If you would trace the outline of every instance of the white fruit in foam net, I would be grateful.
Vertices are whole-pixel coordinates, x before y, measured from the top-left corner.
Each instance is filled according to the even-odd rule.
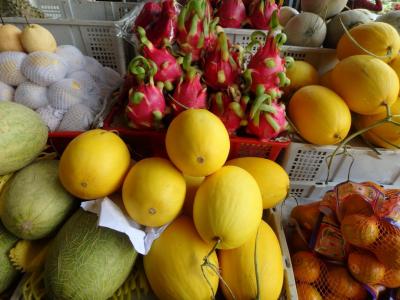
[[[35,110],[41,107],[48,105],[47,92],[47,88],[28,81],[18,86],[15,92],[14,101]]]
[[[103,83],[107,84],[108,87],[113,90],[117,88],[122,84],[123,80],[118,72],[108,67],[104,67],[103,70],[103,76],[105,80],[105,82]]]
[[[14,95],[15,91],[13,87],[0,81],[0,101],[13,101],[14,97]]]
[[[36,52],[29,54],[22,64],[22,71],[25,76],[31,81],[39,85],[44,86],[48,86],[64,78],[65,78],[68,69],[66,64],[63,59],[59,56],[53,53],[41,51],[42,52]]]
[[[67,110],[71,107],[76,104],[81,103],[85,96],[85,92],[82,88],[81,83],[74,79],[64,79],[53,84],[49,87],[48,94],[49,103],[56,109]]]
[[[19,52],[2,52],[0,55],[0,81],[12,86],[17,86],[23,82],[27,80],[21,71],[23,62],[27,56],[25,53]]]
[[[94,120],[94,112],[88,107],[82,104],[76,104],[69,109],[65,114],[63,119],[58,127],[58,131],[81,131],[88,130],[92,124]]]
[[[79,49],[71,45],[62,45],[57,48],[55,53],[64,59],[68,66],[68,74],[81,70],[84,68],[85,61],[85,57],[84,56]]]
[[[56,131],[56,130],[60,124],[60,123],[64,116],[65,112],[66,111],[60,110],[58,110],[49,105],[48,106],[42,107],[36,110],[36,111],[40,116],[44,122],[48,127],[50,131]]]
[[[87,56],[85,56],[85,66],[84,68],[94,79],[96,81],[104,82],[103,75],[104,77],[104,69],[102,65],[95,59],[91,57]]]

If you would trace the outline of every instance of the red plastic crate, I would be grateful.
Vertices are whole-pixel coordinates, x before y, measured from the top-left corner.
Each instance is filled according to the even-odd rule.
[[[122,108],[120,105],[116,105],[105,119],[103,128],[107,130],[113,130],[119,133],[120,137],[131,147],[132,154],[137,156],[137,158],[156,156],[167,157],[165,146],[165,130],[161,131],[138,129],[132,129],[124,126],[122,122],[115,122],[116,117],[121,116]],[[229,159],[248,156],[261,157],[267,158],[275,161],[282,150],[288,147],[291,141],[280,142],[276,141],[260,141],[254,138],[246,137],[230,137],[231,145]]]
[[[84,132],[82,131],[67,131],[65,132],[49,132],[48,136],[48,140],[47,144],[51,146],[52,150],[54,151],[60,156],[63,152],[69,143],[71,141],[80,134]]]

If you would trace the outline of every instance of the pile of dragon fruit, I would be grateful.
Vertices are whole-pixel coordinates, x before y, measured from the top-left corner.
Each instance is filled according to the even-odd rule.
[[[284,73],[293,60],[289,58],[280,58],[280,49],[286,39],[285,35],[275,30],[279,24],[275,21],[280,8],[273,1],[257,1],[258,5],[264,5],[264,11],[273,11],[264,23],[270,26],[268,34],[257,32],[253,34],[247,49],[231,43],[219,25],[219,17],[214,17],[212,5],[208,0],[189,0],[182,7],[172,0],[162,0],[158,2],[147,2],[133,24],[139,43],[140,54],[129,63],[125,84],[127,101],[126,112],[131,128],[160,128],[167,126],[167,122],[182,111],[191,108],[207,108],[220,118],[231,135],[245,133],[263,140],[272,140],[288,128],[284,104],[279,101],[282,94],[282,88],[291,83]],[[249,58],[246,68],[244,64],[244,57],[258,44],[258,50]],[[243,1],[222,1],[221,8],[226,3],[234,3]]]

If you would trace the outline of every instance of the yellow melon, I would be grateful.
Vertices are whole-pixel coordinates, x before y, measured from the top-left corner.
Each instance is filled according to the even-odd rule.
[[[153,227],[158,227],[166,224],[170,222],[178,215],[182,208],[184,202],[186,190],[186,184],[183,175],[166,159],[154,157],[141,160],[132,167],[125,179],[122,190],[122,194],[124,205],[131,218],[140,224]]]
[[[394,70],[384,62],[378,59],[368,55],[356,55],[347,58],[338,63],[334,69],[331,76],[334,89],[344,100],[352,111],[364,115],[371,115],[386,112],[386,105],[391,106],[397,99],[399,92],[399,80]]]
[[[195,177],[187,175],[184,175],[185,180],[186,184],[186,194],[183,208],[183,212],[188,216],[192,217],[193,213],[193,206],[195,195],[199,187],[203,181],[204,181],[205,177]]]
[[[130,164],[130,154],[128,149],[124,142],[114,133],[99,129],[94,129],[81,134],[71,141],[61,156],[59,168],[59,178],[64,187],[72,194],[79,198],[88,200],[104,197],[113,193],[121,187]]]
[[[344,101],[334,92],[324,87],[316,85],[301,88],[295,93],[289,103],[289,116],[302,137],[309,142],[318,145],[324,145],[335,144],[343,140],[347,135],[350,129],[351,123],[351,115],[349,109]]]
[[[400,81],[400,55],[396,56],[390,63],[390,65],[394,71],[395,71]]]
[[[290,85],[284,88],[284,93],[288,95],[292,94],[302,87],[310,85],[315,85],[319,83],[319,78],[318,71],[310,63],[303,61],[294,61],[293,65],[287,69],[286,74],[290,81]]]
[[[363,135],[368,141],[377,146],[385,148],[390,148],[395,149],[395,146],[400,147],[400,126],[390,123],[386,123],[379,126],[368,131]],[[383,112],[378,114],[365,116],[366,115],[354,115],[354,124],[358,130],[365,128],[383,119],[387,116],[387,112]],[[400,98],[391,106],[391,111],[393,115],[400,115]],[[400,123],[400,117],[394,117],[393,120]]]
[[[230,142],[228,133],[223,123],[218,117],[207,110],[203,109],[189,109],[178,115],[171,123],[167,131],[166,138],[166,147],[168,155],[171,160],[184,174],[198,177],[210,175],[215,172],[224,165],[228,156],[230,148]]]
[[[210,266],[203,267],[204,275],[201,267],[204,259],[211,250],[213,246],[201,240],[190,218],[186,216],[180,216],[178,219],[174,220],[157,240],[155,240],[149,252],[144,258],[144,267],[147,278],[153,291],[159,299],[192,300],[201,300],[214,298],[218,285],[219,278]],[[219,266],[217,256],[214,250],[209,258],[209,262],[218,270]]]
[[[237,299],[255,299],[257,294],[257,289],[255,267],[255,248],[257,251],[257,269],[260,289],[259,294],[259,300],[277,300],[282,290],[283,280],[283,267],[282,254],[279,242],[274,232],[268,224],[263,221],[259,225],[258,233],[254,234],[245,244],[238,248],[230,250],[221,250],[219,253],[219,260],[223,279],[232,291]],[[221,283],[225,298],[230,299],[232,298],[228,290],[225,285]]]
[[[332,79],[331,80],[332,70],[330,70],[326,72],[319,77],[319,84],[323,86],[332,90],[333,90]]]
[[[196,194],[193,209],[193,217],[196,228],[200,235],[206,242],[215,243],[219,240],[218,249],[232,249],[242,246],[256,231],[261,221],[262,213],[262,199],[260,190],[256,181],[249,173],[241,168],[234,166],[225,166],[212,175],[206,178],[199,188]]]
[[[377,56],[382,60],[386,62],[389,62],[397,56],[400,49],[400,37],[396,29],[392,26],[386,23],[380,22],[369,22],[352,28],[349,32],[349,34],[343,34],[336,48],[338,58],[341,60],[354,55],[369,54],[361,48],[363,48]],[[349,35],[351,35],[351,39]]]
[[[263,200],[263,208],[266,209],[273,207],[285,199],[288,193],[290,184],[289,177],[285,170],[279,165],[273,161],[258,157],[245,157],[229,160],[225,165],[232,165],[240,167],[249,172],[257,182],[260,188]]]

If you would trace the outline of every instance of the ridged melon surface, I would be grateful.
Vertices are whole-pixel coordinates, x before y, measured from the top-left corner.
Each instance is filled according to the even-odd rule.
[[[0,294],[4,292],[17,277],[18,276],[18,272],[12,265],[9,259],[8,254],[11,249],[17,241],[18,239],[6,230],[0,222]]]

